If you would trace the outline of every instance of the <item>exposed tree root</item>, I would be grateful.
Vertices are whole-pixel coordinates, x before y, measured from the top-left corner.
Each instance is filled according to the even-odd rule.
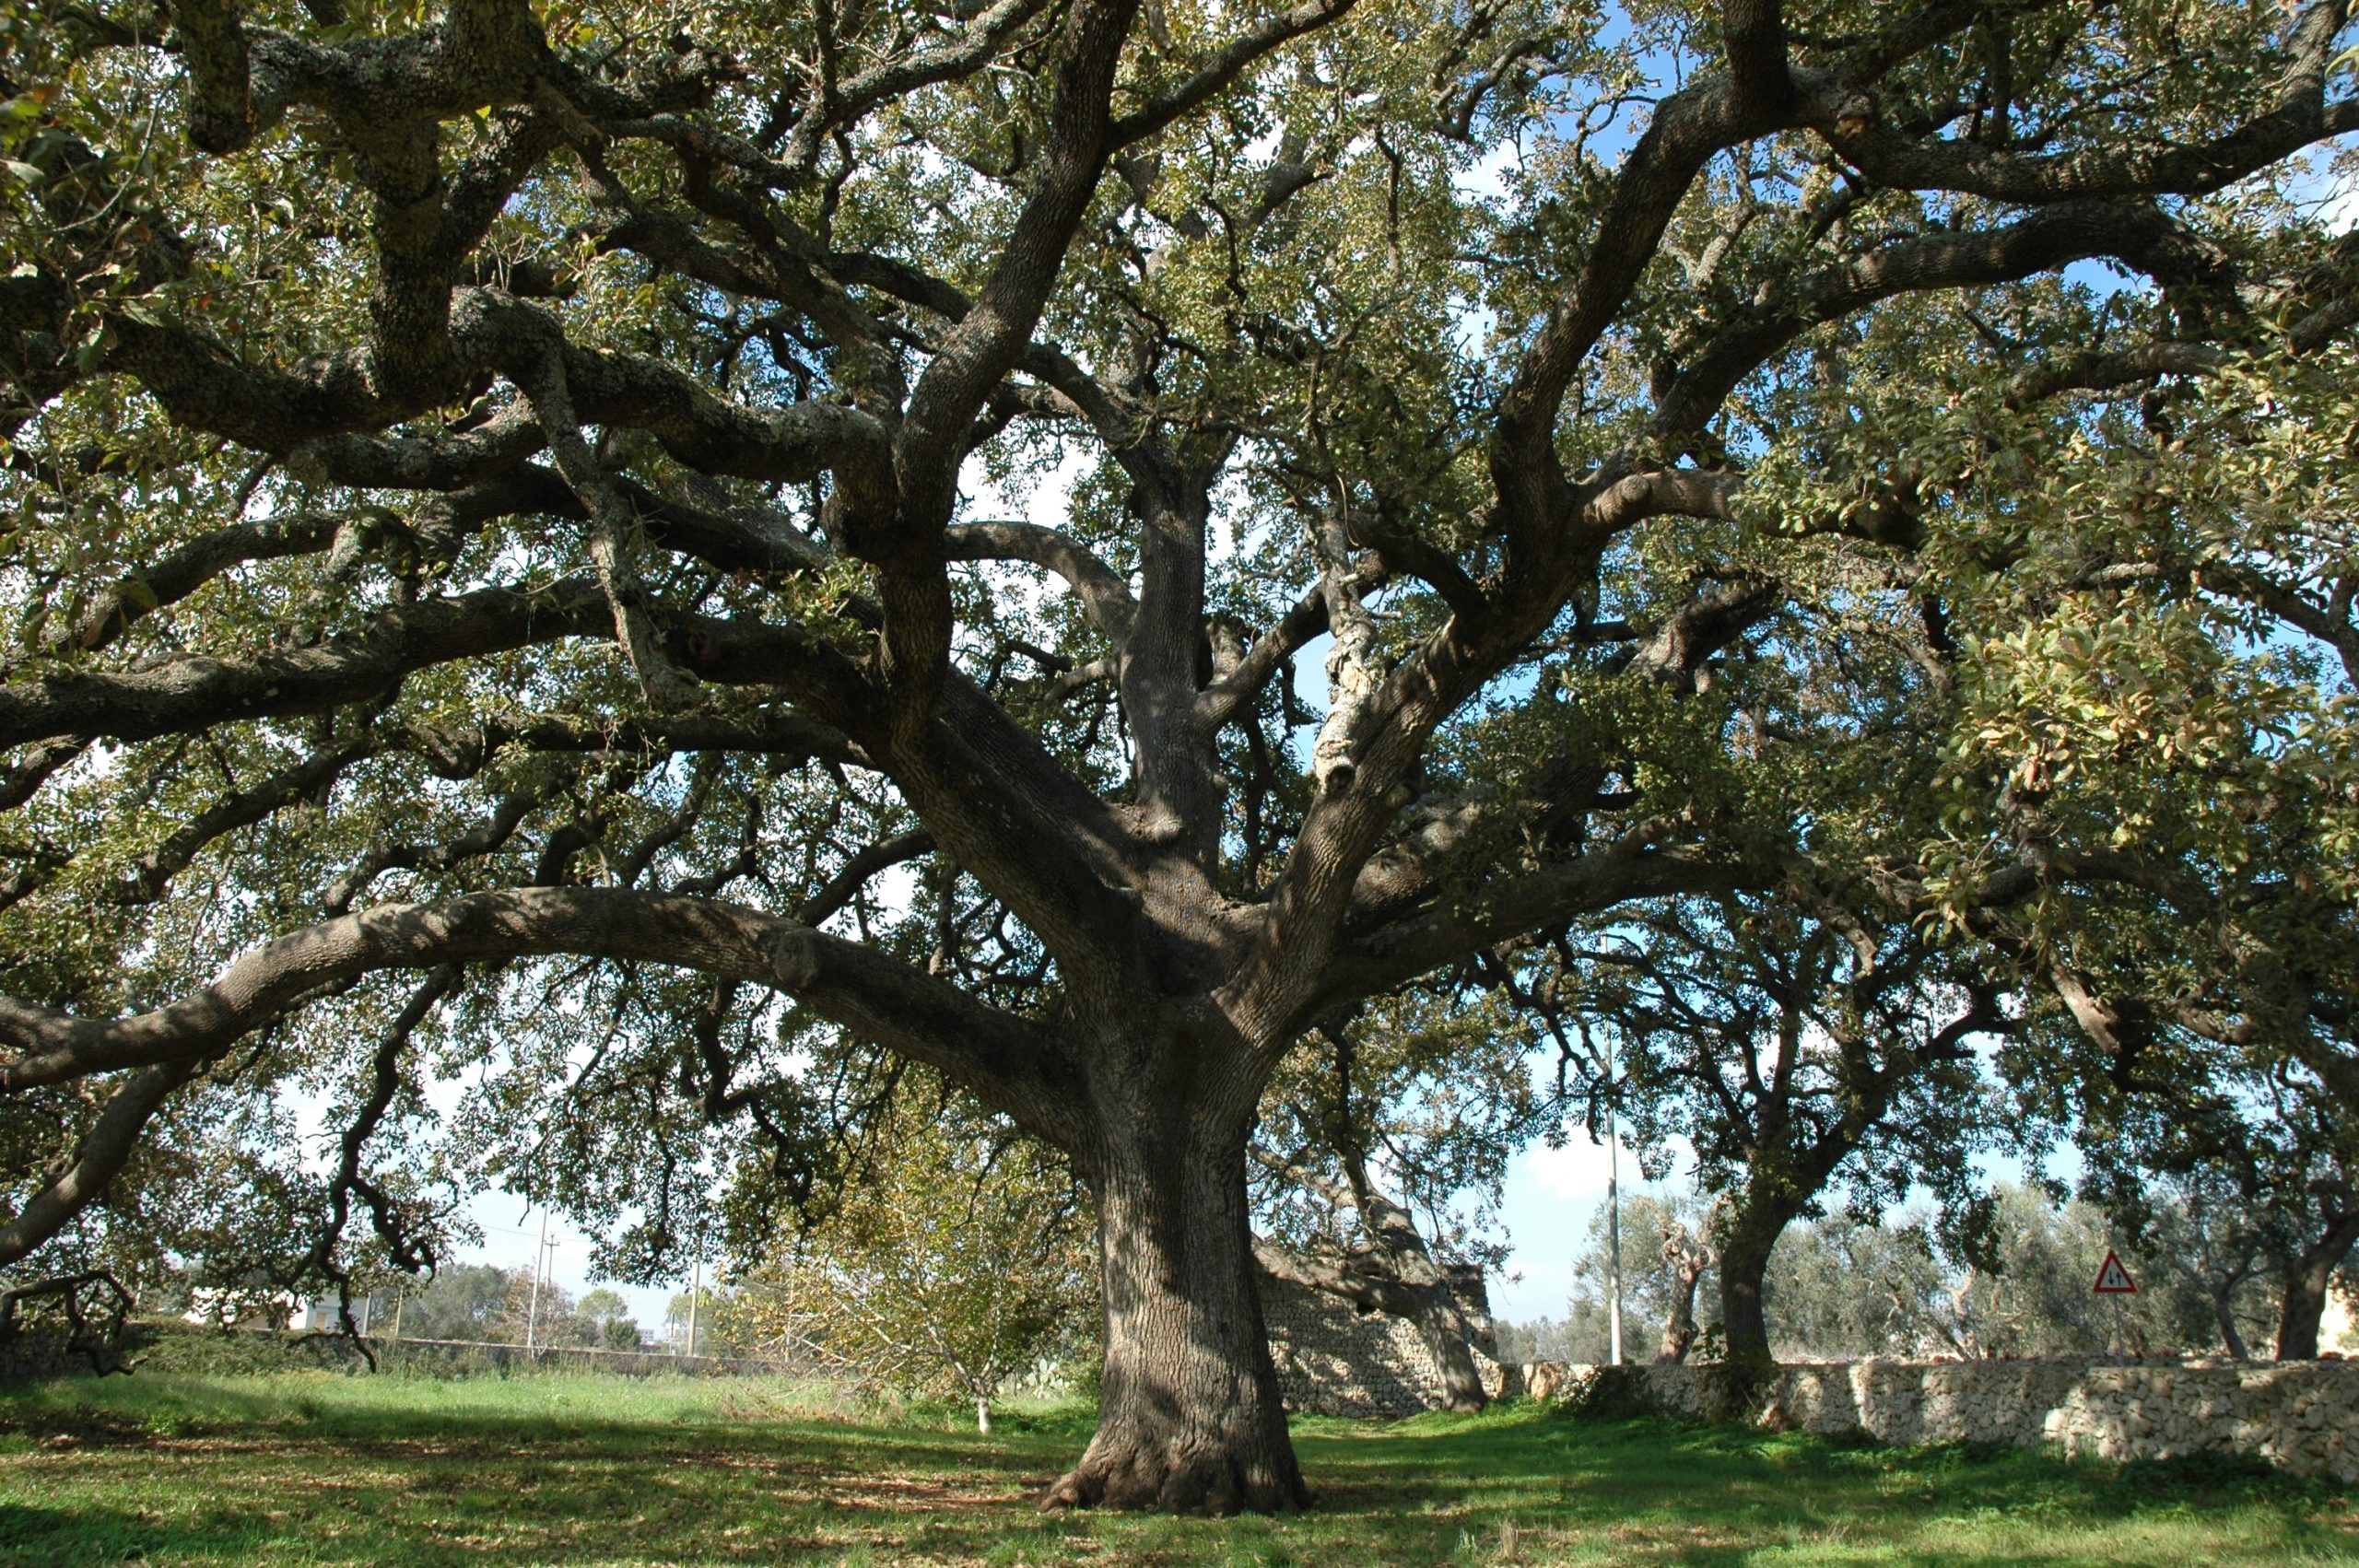
[[[1291,1454],[1256,1455],[1212,1451],[1203,1445],[1096,1440],[1078,1465],[1050,1487],[1042,1500],[1043,1510],[1086,1507],[1220,1516],[1242,1513],[1293,1514],[1309,1506],[1311,1499]]]

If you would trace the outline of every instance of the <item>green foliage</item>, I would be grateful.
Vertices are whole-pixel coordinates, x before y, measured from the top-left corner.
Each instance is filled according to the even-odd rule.
[[[1697,1252],[1697,1283],[1693,1305],[1700,1335],[1696,1350],[1707,1347],[1717,1331],[1717,1281],[1704,1237],[1708,1230],[1709,1203],[1687,1188],[1669,1186],[1652,1189],[1622,1189],[1620,1221],[1624,1363],[1651,1363],[1658,1354],[1678,1282],[1664,1244],[1674,1235],[1690,1243]],[[1502,1361],[1559,1360],[1590,1366],[1607,1363],[1611,1348],[1610,1305],[1613,1263],[1605,1207],[1601,1202],[1590,1216],[1573,1258],[1573,1283],[1564,1317],[1501,1328]]]
[[[1559,1129],[1563,1101],[1534,1080],[1531,1057],[1536,1042],[1533,1025],[1493,996],[1435,989],[1380,999],[1342,1027],[1305,1036],[1279,1067],[1264,1094],[1255,1146],[1266,1156],[1252,1173],[1257,1232],[1293,1248],[1357,1250],[1369,1245],[1355,1206],[1336,1196],[1352,1179],[1325,1174],[1381,1157],[1387,1198],[1420,1216],[1421,1235],[1439,1260],[1497,1267],[1506,1253],[1496,1214],[1509,1164],[1520,1152]],[[1324,1190],[1301,1178],[1305,1171],[1321,1173]]]
[[[1995,1189],[1977,1234],[1969,1241],[1916,1216],[1879,1226],[1839,1215],[1787,1233],[1773,1261],[1768,1288],[1780,1358],[1847,1359],[1876,1354],[2014,1357],[2104,1354],[2115,1345],[2113,1303],[2090,1292],[2107,1250],[2118,1251],[2142,1289],[2123,1302],[2123,1336],[2132,1352],[2165,1355],[2224,1353],[2209,1290],[2215,1281],[2184,1210],[2174,1208],[2141,1239],[2095,1204],[2077,1199],[2060,1207],[2037,1188],[2007,1183]],[[2269,1319],[2247,1317],[2248,1331]]]
[[[1003,1385],[1046,1358],[1072,1356],[1080,1347],[1097,1295],[1092,1239],[1072,1176],[1061,1162],[1000,1126],[944,1103],[932,1116],[911,1105],[886,1125],[828,1217],[798,1235],[792,1249],[763,1260],[737,1282],[725,1319],[735,1332],[780,1356],[816,1360],[859,1384],[966,1398],[985,1428]]]
[[[401,1331],[405,1337],[458,1340],[505,1340],[511,1338],[512,1304],[520,1293],[530,1294],[530,1272],[481,1264],[447,1264],[425,1289],[405,1293],[401,1303]],[[521,1343],[522,1332],[512,1335]]]

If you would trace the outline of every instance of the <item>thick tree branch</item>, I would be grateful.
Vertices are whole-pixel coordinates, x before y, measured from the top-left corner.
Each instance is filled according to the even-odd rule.
[[[415,969],[562,954],[672,965],[783,990],[816,1012],[974,1089],[1061,1147],[1071,1141],[1075,1096],[1064,1047],[1051,1028],[988,1008],[952,986],[863,944],[834,938],[799,922],[715,901],[615,888],[534,887],[464,895],[440,904],[380,906],[284,936],[236,961],[211,984],[152,1012],[110,1021],[81,1018],[9,998],[0,999],[0,1038],[18,1053],[0,1066],[0,1093],[134,1067],[156,1068],[202,1061],[293,1012],[323,988],[384,969]]]
[[[0,1269],[11,1267],[55,1234],[105,1190],[136,1150],[140,1135],[171,1092],[191,1080],[203,1065],[201,1057],[193,1056],[148,1066],[118,1084],[69,1163],[0,1225]],[[10,1004],[0,1000],[0,1018]]]

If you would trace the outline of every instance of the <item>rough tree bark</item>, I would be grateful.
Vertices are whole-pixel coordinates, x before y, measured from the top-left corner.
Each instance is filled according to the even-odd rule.
[[[1716,1239],[1725,1361],[1731,1365],[1754,1373],[1774,1366],[1766,1312],[1766,1274],[1776,1242],[1795,1215],[1794,1210],[1763,1202],[1738,1206]]]
[[[1288,1509],[1303,1503],[1254,1293],[1242,1161],[1254,1105],[1287,1043],[1322,1018],[1524,934],[1640,900],[1761,884],[1678,795],[1597,789],[1632,761],[1618,741],[1571,741],[1564,798],[1428,796],[1432,743],[1485,694],[1528,682],[1571,610],[1588,639],[1607,553],[1652,519],[1729,522],[1753,437],[1712,430],[1731,392],[1812,332],[1915,292],[1989,288],[2106,256],[2173,286],[2212,268],[2179,205],[2359,123],[2359,108],[2326,94],[2344,6],[2253,21],[2283,83],[2168,148],[2008,146],[2003,83],[1993,144],[1887,88],[1978,24],[1973,6],[1913,10],[1827,37],[1788,35],[1776,3],[1727,6],[1723,59],[1696,61],[1601,184],[1590,231],[1533,260],[1532,312],[1480,413],[1402,428],[1373,468],[1303,474],[1304,571],[1237,637],[1209,611],[1205,527],[1239,439],[1266,415],[1273,363],[1352,357],[1285,322],[1299,298],[1217,311],[1253,326],[1209,347],[1121,294],[1138,228],[1100,236],[1069,333],[1058,278],[1128,154],[1146,184],[1158,135],[1252,87],[1276,49],[1344,17],[1347,0],[1230,18],[1185,52],[1133,37],[1136,0],[950,6],[914,41],[894,8],[823,7],[739,59],[656,22],[640,41],[551,40],[523,0],[452,0],[442,18],[367,38],[279,9],[174,5],[169,32],[70,7],[76,67],[132,55],[88,100],[138,104],[102,132],[24,92],[41,137],[39,194],[11,209],[36,237],[0,291],[0,421],[12,484],[82,473],[77,451],[41,452],[53,404],[104,380],[84,420],[133,392],[217,473],[191,488],[223,531],[154,560],[148,527],[101,563],[123,590],[73,621],[84,658],[0,672],[0,810],[20,806],[90,747],[180,746],[233,724],[281,744],[318,728],[335,743],[256,790],[192,786],[194,839],[152,847],[125,885],[152,903],[177,869],[294,802],[417,790],[417,774],[369,774],[370,758],[417,761],[475,816],[435,843],[373,845],[286,925],[146,1014],[88,986],[0,999],[0,1094],[117,1083],[7,1210],[0,1264],[45,1244],[115,1176],[167,1102],[238,1046],[375,971],[569,954],[745,981],[957,1083],[1073,1158],[1100,1207],[1108,1350],[1100,1429],[1054,1500],[1193,1510]],[[791,920],[769,908],[785,860],[750,820],[738,848],[667,871],[659,838],[598,886],[568,865],[607,830],[563,790],[494,788],[485,760],[503,751],[621,755],[628,736],[648,806],[673,807],[672,760],[687,752],[813,759],[873,774],[925,847],[805,845],[832,877]],[[1844,224],[1796,208],[1791,266],[1729,297],[1652,289],[1673,221],[1715,158],[1763,137],[1802,135],[1876,188],[1936,193],[1934,222]],[[261,275],[199,289],[193,262],[236,270],[216,212],[143,181],[158,80],[177,70],[193,146],[323,172],[354,225],[285,228],[289,275],[368,276],[367,310],[243,330]],[[949,567],[978,560],[1060,578],[1119,704],[1122,746],[1065,740],[971,667]],[[998,176],[968,154],[1005,129],[993,88],[951,121],[988,234],[839,232],[831,146],[907,148],[908,124],[868,122],[910,92],[1011,76],[1039,88]],[[1001,965],[927,967],[821,929],[878,865],[921,852],[983,890],[1043,980],[1011,998]],[[767,357],[715,334],[682,344],[569,315],[529,221],[539,181],[585,215],[572,240],[783,332]],[[962,519],[968,459],[1015,420],[1097,451],[1131,485],[1131,537]],[[1713,661],[1801,588],[1712,574],[1583,678],[1696,691]],[[291,641],[205,622],[204,581],[322,554],[335,631]],[[1227,773],[1238,735],[1267,753],[1266,700],[1320,635],[1332,635],[1329,704],[1307,771],[1277,791]],[[1654,370],[1626,444],[1566,468],[1565,416],[1669,307],[1695,328]],[[400,550],[335,552],[344,526],[245,515],[265,475],[395,516]],[[1485,494],[1356,509],[1415,447],[1480,455]],[[612,640],[630,702],[512,677],[557,644]],[[1435,79],[1480,98],[1526,72],[1486,13]],[[1758,1286],[1774,1227],[1723,1265],[1732,1351],[1766,1340]],[[1241,866],[1226,861],[1238,797],[1285,820]],[[1236,400],[1174,389],[1166,357],[1238,378]],[[760,359],[810,380],[801,391],[693,368]],[[415,688],[480,692],[481,710],[454,724]],[[1261,216],[1327,170],[1273,171]],[[418,874],[416,905],[370,895],[393,867]],[[1290,474],[1328,439],[1267,439]],[[748,138],[747,96],[774,97],[769,133]],[[387,1047],[379,1116],[399,1083],[399,1041]],[[1235,259],[1247,238],[1225,206],[1215,226]],[[0,902],[44,897],[13,874]]]
[[[1106,1506],[1185,1513],[1293,1512],[1310,1501],[1290,1443],[1256,1287],[1244,1172],[1250,1111],[1229,1084],[1152,1080],[1100,1089],[1098,1129],[1082,1165],[1097,1206],[1105,1326],[1099,1424],[1078,1465],[1052,1486],[1044,1501],[1048,1506]]]
[[[2209,1293],[2214,1313],[2215,1324],[2221,1336],[2224,1351],[2231,1360],[2243,1364],[2251,1359],[2235,1318],[2234,1295],[2236,1288],[2246,1276],[2240,1273],[2221,1283],[2215,1284]]]
[[[1674,1221],[1667,1224],[1661,1246],[1661,1258],[1671,1276],[1672,1289],[1656,1361],[1660,1364],[1684,1363],[1699,1332],[1694,1308],[1702,1275],[1710,1265],[1711,1254],[1705,1241],[1682,1223]]]

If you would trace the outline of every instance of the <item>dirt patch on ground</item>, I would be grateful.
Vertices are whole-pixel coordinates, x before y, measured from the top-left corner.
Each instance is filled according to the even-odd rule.
[[[1038,1494],[1027,1488],[971,1478],[948,1478],[841,1475],[832,1479],[825,1487],[827,1496],[840,1504],[889,1509],[902,1514],[932,1514],[982,1509],[1026,1509]]]
[[[99,1410],[46,1413],[33,1420],[0,1421],[0,1433],[31,1437],[42,1450],[62,1451],[86,1447],[103,1448],[153,1447],[158,1445],[166,1435],[136,1419]]]

